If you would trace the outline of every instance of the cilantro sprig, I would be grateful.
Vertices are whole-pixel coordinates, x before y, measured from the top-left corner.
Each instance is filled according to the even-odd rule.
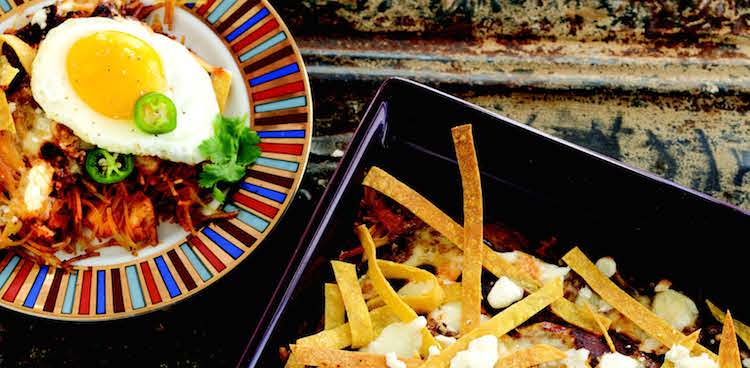
[[[204,164],[200,173],[198,183],[202,188],[212,188],[213,197],[220,202],[224,202],[226,194],[219,188],[226,183],[235,183],[242,179],[246,171],[246,167],[254,162],[260,155],[261,151],[259,146],[260,140],[259,136],[248,128],[245,123],[247,116],[237,117],[226,117],[218,115],[213,122],[214,130],[214,136],[203,141],[199,146],[199,151],[212,162]]]

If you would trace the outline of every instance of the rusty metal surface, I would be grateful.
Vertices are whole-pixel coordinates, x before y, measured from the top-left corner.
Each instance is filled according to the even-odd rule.
[[[750,140],[750,120],[746,117],[750,104],[750,1],[708,0],[659,1],[563,0],[554,1],[492,0],[294,0],[274,2],[286,18],[303,52],[314,86],[318,150],[313,150],[308,191],[323,184],[334,168],[341,149],[378,84],[387,77],[397,75],[427,83],[542,130],[750,210]]]

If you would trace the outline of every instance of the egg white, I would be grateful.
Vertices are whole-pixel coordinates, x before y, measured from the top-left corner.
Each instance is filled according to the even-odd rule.
[[[49,118],[67,126],[81,139],[112,152],[151,155],[172,161],[195,164],[207,159],[199,151],[198,146],[204,140],[213,136],[213,120],[220,112],[210,77],[193,56],[183,45],[163,35],[156,33],[140,22],[121,18],[73,18],[52,29],[41,43],[32,66],[31,88],[33,96]],[[161,60],[167,87],[163,93],[172,99],[177,111],[177,126],[174,131],[156,136],[138,130],[132,121],[112,119],[93,110],[77,95],[68,80],[65,63],[69,49],[79,39],[99,31],[119,31],[135,36],[150,45],[156,52]],[[115,93],[107,90],[107,81],[101,81],[101,93]]]

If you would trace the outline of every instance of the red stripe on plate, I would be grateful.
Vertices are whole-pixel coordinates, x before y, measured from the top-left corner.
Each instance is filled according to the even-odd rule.
[[[257,211],[266,216],[270,218],[274,218],[278,211],[278,209],[265,203],[259,201],[255,199],[244,195],[238,192],[234,194],[233,199],[237,202],[242,204],[252,209]]]
[[[187,239],[189,244],[190,244],[200,252],[207,260],[217,272],[223,271],[226,267],[206,246],[200,239],[194,236],[189,236]]]
[[[253,98],[255,101],[259,101],[280,96],[297,92],[304,91],[304,83],[301,81],[296,81],[265,90],[253,93]]]
[[[142,272],[151,301],[152,304],[156,304],[161,302],[162,300],[159,293],[155,283],[152,275],[151,270],[147,262],[140,263]]]
[[[79,314],[83,314],[87,315],[90,311],[90,302],[91,284],[92,270],[86,270],[83,274],[83,278],[81,292],[79,308]]]
[[[301,155],[303,150],[303,144],[272,143],[261,143],[257,145],[261,148],[261,151],[266,152],[285,154],[297,155]]]
[[[56,268],[54,278],[48,293],[47,298],[44,305],[43,310],[47,312],[53,312],[57,299],[57,294],[58,294],[62,278],[64,271],[60,268]]]
[[[240,40],[236,44],[232,45],[232,49],[237,52],[278,27],[278,23],[275,19],[271,19],[257,29]]]
[[[22,260],[23,264],[10,285],[3,296],[2,299],[9,302],[13,302],[30,271],[33,266],[33,262],[25,260]]]
[[[199,8],[197,12],[201,15],[204,15],[207,10],[212,6],[215,1],[216,0],[209,0]]]

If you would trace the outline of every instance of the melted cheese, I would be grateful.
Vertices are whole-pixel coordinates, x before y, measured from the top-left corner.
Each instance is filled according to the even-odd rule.
[[[386,366],[389,368],[407,368],[406,364],[398,359],[396,354],[394,352],[390,352],[386,354],[385,353],[386,361]]]
[[[501,276],[495,283],[488,294],[487,299],[489,304],[496,309],[504,308],[509,306],[522,298],[524,294],[524,290],[507,277]]]
[[[473,340],[469,344],[468,349],[457,353],[450,363],[450,368],[493,368],[499,358],[498,349],[498,339],[492,335],[485,335]]]
[[[25,175],[22,181],[25,185],[23,192],[23,201],[26,214],[36,214],[42,211],[48,202],[50,194],[52,190],[52,181],[54,170],[46,161],[39,161],[32,166]]]
[[[641,368],[642,364],[637,360],[625,355],[616,352],[614,353],[607,353],[603,354],[600,358],[599,364],[598,368]]]
[[[657,293],[654,298],[652,304],[652,310],[656,315],[670,323],[676,329],[681,330],[694,325],[697,319],[699,312],[695,303],[685,295],[673,290],[670,289]]]
[[[421,316],[408,323],[396,322],[385,327],[378,337],[365,347],[359,350],[366,352],[377,354],[395,353],[399,357],[413,357],[417,354],[422,344],[422,336],[421,331],[426,325],[426,319]]]
[[[705,353],[703,353],[699,356],[691,357],[688,349],[679,345],[675,345],[665,354],[665,359],[673,363],[675,368],[719,368],[719,365],[715,362]]]

